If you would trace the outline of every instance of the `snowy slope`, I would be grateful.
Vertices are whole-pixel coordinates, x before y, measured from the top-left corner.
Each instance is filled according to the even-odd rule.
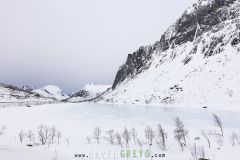
[[[128,55],[126,63],[121,66],[117,74],[111,91],[107,91],[98,101],[117,103],[151,103],[195,105],[219,104],[224,105],[236,105],[240,104],[240,36],[240,2],[236,0],[217,1],[209,0],[199,0],[197,3],[187,9],[174,25],[169,28],[163,35],[160,40],[153,45],[142,47],[132,54]]]
[[[41,96],[41,95],[35,93],[24,91],[26,90],[21,89],[11,85],[8,85],[0,83],[0,103],[7,103],[24,102],[36,102],[49,101],[53,101],[53,99],[46,98]]]
[[[59,100],[67,99],[69,96],[65,93],[58,87],[53,85],[48,85],[40,89],[33,90],[32,92],[37,93],[44,97],[53,98]]]
[[[111,88],[111,85],[101,85],[87,84],[83,89],[77,92],[72,94],[67,100],[67,101],[72,102],[78,102],[90,100],[97,97],[103,93],[103,92],[107,91],[107,89]]]

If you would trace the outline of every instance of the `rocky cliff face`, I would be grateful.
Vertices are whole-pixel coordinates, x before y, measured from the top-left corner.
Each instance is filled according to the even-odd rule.
[[[233,93],[235,89],[227,82],[226,77],[231,78],[238,79],[237,75],[234,76],[233,72],[238,73],[240,66],[235,60],[239,58],[240,28],[240,2],[237,0],[200,0],[196,3],[187,9],[183,14],[161,37],[159,41],[152,45],[141,47],[127,58],[126,63],[121,66],[116,76],[112,89],[102,97],[103,101],[130,103],[148,103],[152,102],[159,103],[191,103],[191,100],[186,100],[192,97],[192,102],[200,103],[204,103],[217,101],[221,97],[229,97],[229,92]],[[230,94],[232,99],[224,98],[229,102],[237,103],[234,94]],[[219,97],[216,99],[209,94],[217,93]],[[207,85],[211,88],[204,89]],[[236,87],[240,87],[236,81]]]
[[[184,12],[184,14],[178,19],[176,23],[172,26],[162,35],[161,39],[154,44],[146,47],[140,47],[137,51],[132,54],[129,54],[127,60],[125,64],[121,66],[117,74],[112,88],[115,89],[117,85],[124,81],[124,80],[128,78],[132,78],[136,75],[142,72],[142,70],[147,69],[149,65],[148,61],[152,58],[152,54],[157,52],[160,53],[165,51],[169,49],[170,47],[173,48],[179,45],[183,44],[187,42],[193,42],[196,38],[200,36],[204,33],[210,30],[215,26],[220,23],[229,19],[233,19],[239,16],[239,12],[238,14],[235,10],[230,9],[230,6],[238,0],[201,0],[195,4]],[[205,56],[210,56],[213,54],[211,49],[205,53]],[[219,38],[215,45],[222,41]],[[212,45],[212,50],[214,47]]]

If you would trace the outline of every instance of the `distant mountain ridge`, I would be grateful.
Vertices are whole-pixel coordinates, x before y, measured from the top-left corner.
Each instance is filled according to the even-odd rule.
[[[6,84],[0,83],[0,103],[4,103],[23,102],[40,102],[40,101],[44,102],[49,101],[53,101],[53,99],[50,99],[42,96],[36,93],[30,92],[31,91],[26,91],[17,87],[12,85],[8,85]]]
[[[16,86],[0,83],[0,103],[17,103],[32,102],[40,102],[38,103],[45,102],[79,102],[88,101],[95,98],[99,96],[109,88],[112,86],[110,85],[100,85],[88,84],[81,90],[70,95],[68,95],[57,86],[52,85],[48,85],[42,88],[38,89],[36,89],[33,87],[25,85],[21,88],[16,87]]]

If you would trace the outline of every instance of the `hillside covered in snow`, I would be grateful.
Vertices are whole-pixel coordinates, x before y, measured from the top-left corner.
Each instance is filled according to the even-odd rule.
[[[57,86],[52,85],[48,85],[42,88],[33,90],[32,92],[36,93],[44,97],[51,98],[58,100],[63,100],[68,98],[69,96],[65,93]]]
[[[111,88],[111,85],[102,85],[86,84],[84,88],[77,92],[72,94],[67,100],[66,98],[66,101],[71,102],[77,102],[88,101],[93,99],[99,96],[105,92],[107,91],[107,89]]]
[[[240,104],[240,11],[240,2],[237,0],[200,0],[185,11],[181,17],[177,20],[175,24],[168,28],[158,41],[152,45],[141,47],[136,51],[128,55],[126,62],[120,67],[111,90],[105,93],[98,101],[115,103],[154,104],[165,104],[212,105],[235,105]]]
[[[15,86],[4,84],[0,83],[0,103],[10,103],[27,102],[40,102],[53,101],[53,99],[51,99],[44,97],[39,94],[27,91],[19,88]]]

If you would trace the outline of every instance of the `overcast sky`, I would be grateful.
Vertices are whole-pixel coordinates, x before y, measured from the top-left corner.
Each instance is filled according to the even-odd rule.
[[[104,84],[112,84],[119,66],[126,60],[127,55],[138,49],[139,46],[151,44],[160,39],[162,33],[172,24],[176,21],[186,8],[197,0],[0,0],[0,82],[19,86],[28,85],[39,87],[49,84],[58,85],[67,92],[78,90],[87,83]]]

